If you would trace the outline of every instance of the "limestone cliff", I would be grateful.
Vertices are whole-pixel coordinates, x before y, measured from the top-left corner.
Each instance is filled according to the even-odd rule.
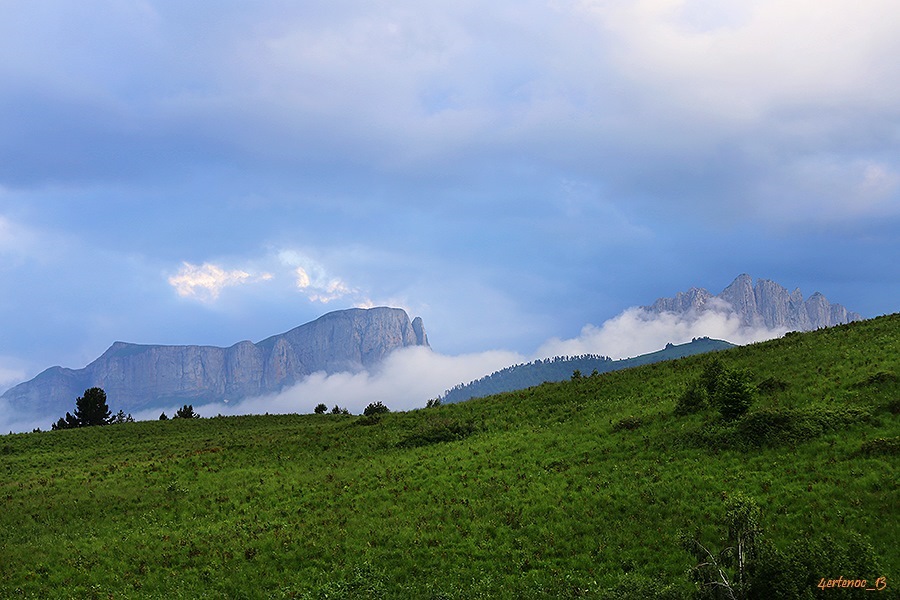
[[[314,321],[256,343],[242,341],[230,347],[144,345],[116,342],[101,356],[82,369],[55,367],[46,370],[31,380],[13,387],[2,396],[14,409],[55,418],[73,409],[75,399],[89,387],[102,387],[107,393],[111,407],[129,412],[160,406],[185,403],[196,404],[208,401],[234,400],[279,391],[318,371],[329,373],[361,370],[374,366],[394,350],[409,346],[429,346],[421,318],[411,321],[403,309],[382,307],[369,309],[352,309],[329,313]]]
[[[771,280],[759,279],[755,284],[749,275],[744,274],[739,276],[717,296],[702,288],[692,288],[687,292],[679,293],[673,298],[660,298],[653,305],[644,307],[645,311],[652,313],[672,312],[677,313],[701,312],[706,310],[733,311],[747,326],[764,326],[770,329],[798,330],[803,331],[832,326],[862,319],[861,315],[850,311],[839,304],[830,304],[824,296],[817,292],[804,301],[800,290],[796,289],[792,292]]]

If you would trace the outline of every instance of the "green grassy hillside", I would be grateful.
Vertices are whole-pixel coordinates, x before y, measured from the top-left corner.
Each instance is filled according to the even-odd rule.
[[[595,371],[600,374],[688,356],[731,348],[735,345],[725,341],[706,338],[696,338],[690,342],[678,345],[669,344],[662,350],[629,358],[617,360],[597,355],[583,355],[571,357],[559,357],[540,359],[527,363],[510,366],[471,382],[457,385],[445,393],[440,400],[445,403],[451,403],[528,388],[546,382],[567,381],[576,370],[587,375]]]
[[[756,392],[749,414],[726,422],[713,407],[678,417],[675,404],[714,358],[699,356],[553,384],[462,403],[372,418],[328,415],[258,416],[148,422],[0,437],[0,598],[36,598],[686,598],[707,589],[693,549],[707,548],[730,579],[736,578],[733,559],[718,553],[731,544],[728,523],[752,523],[747,577],[753,576],[749,597],[896,597],[900,586],[898,455],[900,396],[900,314],[715,353],[728,371],[747,372]],[[881,592],[816,587],[819,581],[839,578],[887,583]]]

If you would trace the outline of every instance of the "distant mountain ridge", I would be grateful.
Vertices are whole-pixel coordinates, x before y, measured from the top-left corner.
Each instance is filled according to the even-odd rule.
[[[411,321],[405,311],[398,308],[379,307],[368,309],[353,309],[331,312],[311,322],[255,343],[243,341],[226,348],[207,346],[144,345],[116,342],[98,358],[82,369],[51,367],[30,380],[8,390],[1,396],[16,410],[56,418],[73,407],[75,399],[88,388],[96,386],[105,389],[112,407],[128,412],[175,404],[235,400],[280,391],[314,372],[360,371],[375,365],[392,351],[406,346],[429,346],[422,319],[418,317]]]
[[[599,374],[709,352],[727,349],[736,346],[730,342],[702,337],[680,345],[669,344],[662,350],[626,359],[613,360],[609,357],[594,355],[569,356],[541,359],[528,363],[511,366],[466,384],[460,384],[445,392],[441,400],[445,403],[452,403],[535,386],[545,382],[555,382],[568,380],[576,370],[586,377],[596,370]]]
[[[706,289],[694,287],[685,292],[680,292],[673,298],[661,298],[649,306],[640,307],[647,312],[657,314],[669,312],[678,314],[697,313],[710,310],[722,312],[732,311],[739,316],[745,326],[764,326],[770,329],[777,329],[807,331],[862,320],[861,314],[850,311],[840,304],[830,304],[822,293],[816,292],[805,301],[799,287],[792,292],[771,280],[759,279],[754,283],[751,275],[743,274],[738,277],[718,295],[713,295]]]

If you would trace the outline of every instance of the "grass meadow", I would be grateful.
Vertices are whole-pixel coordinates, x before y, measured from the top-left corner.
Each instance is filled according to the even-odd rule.
[[[683,547],[684,535],[718,550],[729,544],[724,508],[729,497],[748,496],[759,506],[759,536],[792,576],[758,577],[748,597],[900,598],[898,455],[900,435],[900,314],[867,321],[737,348],[714,354],[729,369],[746,370],[756,390],[752,409],[740,419],[725,422],[712,408],[680,417],[673,411],[680,395],[713,358],[698,356],[433,408],[373,417],[311,414],[225,417],[138,423],[0,436],[0,598],[434,598],[692,598],[710,591],[690,575],[698,560]],[[887,582],[881,591],[819,588],[821,577]],[[304,412],[329,399],[311,398]]]

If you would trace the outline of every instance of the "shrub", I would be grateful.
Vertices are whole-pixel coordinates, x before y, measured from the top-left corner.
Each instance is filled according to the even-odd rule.
[[[688,387],[676,401],[675,414],[681,416],[698,412],[707,407],[708,403],[708,394],[707,389],[699,380],[691,383]]]
[[[753,401],[753,389],[749,382],[749,376],[744,371],[726,371],[721,377],[716,387],[716,393],[712,396],[714,404],[724,419],[729,421],[737,419],[748,411]]]
[[[475,426],[470,422],[461,422],[455,419],[446,418],[428,420],[416,430],[398,443],[398,447],[404,447],[408,448],[461,440],[475,432]]]
[[[620,420],[612,426],[612,430],[615,431],[627,430],[630,431],[638,428],[643,424],[641,418],[630,416]]]
[[[870,573],[882,573],[879,559],[869,542],[856,533],[839,540],[826,535],[819,538],[799,537],[782,552],[765,539],[760,508],[752,498],[737,493],[726,499],[724,525],[727,530],[726,547],[717,553],[700,542],[698,535],[681,537],[682,545],[698,562],[688,571],[697,588],[697,599],[742,598],[747,600],[812,598],[817,584],[825,573],[864,575]]]
[[[834,408],[816,407],[808,409],[765,408],[750,412],[733,421],[709,424],[700,432],[695,435],[695,439],[704,446],[713,449],[753,449],[788,444],[795,444],[813,439],[828,431],[838,430],[871,419],[870,410],[859,407],[840,407]]]
[[[894,437],[890,438],[876,438],[863,443],[857,453],[863,456],[895,456],[900,455],[900,437]]]
[[[756,388],[757,392],[763,394],[772,394],[778,392],[784,391],[788,388],[788,383],[774,377],[770,377],[757,384]]]
[[[714,358],[705,366],[703,372],[701,373],[699,382],[705,388],[707,395],[711,398],[715,396],[718,390],[720,384],[723,378],[726,373],[726,369],[720,359]]]

